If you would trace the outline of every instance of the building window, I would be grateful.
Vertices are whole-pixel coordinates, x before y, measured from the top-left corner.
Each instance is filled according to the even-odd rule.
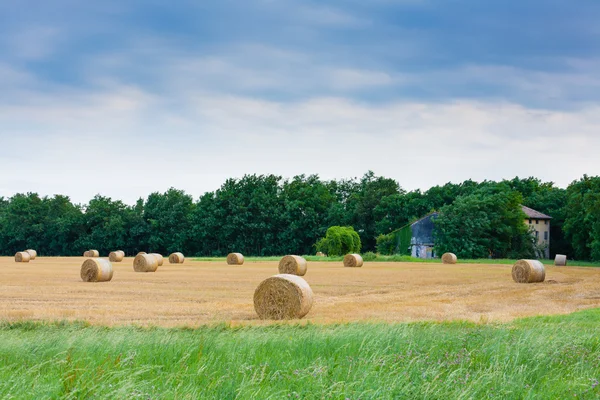
[[[547,242],[548,238],[548,233],[546,230],[544,233],[544,240],[546,240]]]
[[[536,220],[536,224],[539,224],[539,220]]]
[[[545,220],[545,225],[548,225],[548,220]]]
[[[536,239],[539,239],[539,231],[536,230],[535,233]]]
[[[529,219],[529,224],[532,224],[532,219]]]

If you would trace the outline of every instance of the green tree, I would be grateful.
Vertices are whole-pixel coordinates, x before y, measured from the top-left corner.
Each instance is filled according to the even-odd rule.
[[[72,246],[72,249],[79,254],[86,250],[91,248],[96,249],[102,254],[106,255],[111,251],[122,248],[128,241],[129,227],[127,223],[129,219],[130,208],[120,200],[113,201],[112,198],[96,195],[88,204],[85,208],[85,212],[83,216],[83,232]]]
[[[351,222],[360,235],[365,250],[370,251],[375,250],[377,231],[377,224],[375,215],[377,206],[378,207],[385,197],[396,195],[403,193],[398,183],[392,179],[381,177],[376,177],[372,171],[368,171],[361,179],[350,193],[346,201],[346,206],[348,211],[351,216]]]
[[[445,252],[453,252],[460,258],[514,258],[531,257],[535,255],[534,239],[523,221],[526,217],[521,208],[522,197],[520,193],[511,190],[502,184],[497,186],[481,189],[470,195],[458,197],[453,204],[445,206],[440,209],[439,216],[435,221],[436,229],[436,250],[439,255]]]
[[[44,198],[45,212],[42,219],[43,229],[42,242],[38,248],[40,254],[53,256],[66,255],[75,255],[79,254],[78,249],[74,248],[74,244],[84,232],[84,220],[81,206],[73,204],[67,196],[57,195],[52,198]]]
[[[325,237],[319,240],[315,245],[316,249],[330,256],[340,256],[352,253],[359,253],[361,249],[361,242],[360,237],[353,227],[346,227],[334,226],[327,229]]]
[[[192,216],[195,206],[192,197],[181,190],[171,188],[163,194],[155,192],[149,195],[144,205],[143,217],[147,225],[147,251],[165,254],[169,254],[176,251],[185,251],[190,240],[191,224]]]
[[[45,250],[46,244],[44,240],[44,226],[43,222],[46,210],[44,199],[40,198],[37,193],[29,193],[25,194],[15,194],[7,203],[3,203],[0,224],[0,237],[2,245],[2,253],[6,255],[12,255],[18,251],[22,251],[28,248],[38,249],[42,255]]]
[[[283,215],[284,221],[283,230],[279,237],[283,246],[284,253],[299,254],[310,254],[314,249],[314,243],[324,235],[327,227],[325,218],[328,212],[337,200],[334,195],[324,183],[315,174],[308,177],[301,175],[295,177],[291,180],[284,182],[281,195],[283,199],[284,206]]]
[[[600,176],[590,177],[585,174],[583,178],[570,184],[567,190],[567,204],[565,216],[564,230],[567,238],[573,248],[575,257],[582,260],[600,260]]]

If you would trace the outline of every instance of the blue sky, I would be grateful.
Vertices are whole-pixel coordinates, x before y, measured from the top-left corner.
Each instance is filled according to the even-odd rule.
[[[289,0],[211,1],[119,1],[85,2],[72,0],[0,2],[0,139],[6,149],[0,160],[0,197],[23,191],[66,194],[83,203],[97,192],[130,202],[150,192],[176,186],[196,196],[218,187],[226,178],[251,173],[274,173],[289,177],[302,173],[317,173],[326,178],[356,177],[368,170],[395,178],[407,189],[425,188],[450,181],[493,179],[533,175],[565,185],[584,174],[599,175],[600,163],[594,151],[600,150],[600,2],[589,0],[573,2],[549,0],[486,2],[471,0],[391,0],[314,2]]]

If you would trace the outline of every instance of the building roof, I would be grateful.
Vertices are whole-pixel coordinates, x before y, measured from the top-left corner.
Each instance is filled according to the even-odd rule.
[[[524,213],[531,219],[552,219],[552,217],[537,211],[525,206],[521,206]]]
[[[411,223],[407,224],[412,226],[427,219],[430,219],[431,217],[436,218],[438,217],[438,212],[432,212],[415,221]]]

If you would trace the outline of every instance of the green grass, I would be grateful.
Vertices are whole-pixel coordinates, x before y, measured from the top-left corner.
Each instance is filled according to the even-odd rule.
[[[7,323],[0,325],[0,398],[33,399],[57,398],[104,399],[323,399],[521,399],[600,398],[600,339],[597,328],[600,321],[600,310],[595,309],[564,316],[527,318],[510,324],[445,323],[314,325],[277,325],[258,327],[230,327],[226,325],[188,329],[137,328],[133,327],[106,328],[74,324]]]
[[[384,262],[402,262],[425,263],[441,263],[441,259],[427,259],[415,258],[410,256],[396,255],[378,255],[373,259],[365,259],[365,261]],[[498,264],[506,264],[510,265],[514,264],[517,260],[513,259],[459,259],[459,263]],[[331,262],[341,262],[344,257],[322,257],[309,255],[302,256],[308,261]],[[273,256],[271,257],[245,257],[245,261],[251,262],[272,261],[279,261],[282,256]],[[568,266],[600,267],[600,262],[590,262],[569,260]],[[197,257],[193,260],[200,261],[213,261],[226,262],[226,257]],[[554,265],[554,260],[539,260],[546,265]]]

